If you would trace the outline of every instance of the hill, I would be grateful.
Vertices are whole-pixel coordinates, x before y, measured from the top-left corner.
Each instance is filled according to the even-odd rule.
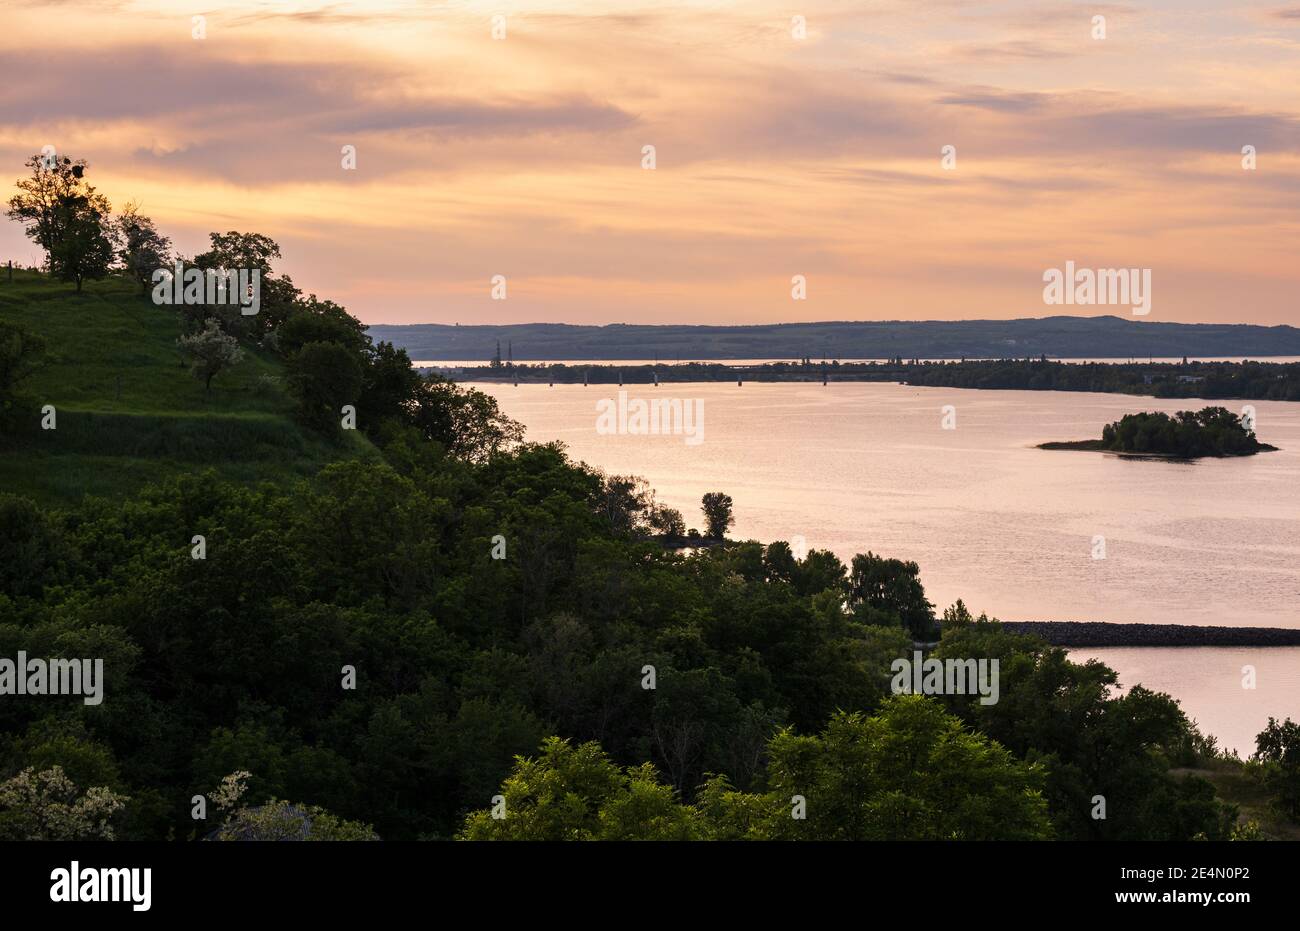
[[[1014,320],[834,322],[741,326],[624,325],[590,326],[544,323],[505,326],[424,324],[370,326],[372,336],[406,349],[412,360],[491,360],[500,341],[503,356],[509,344],[515,361],[623,359],[780,359],[995,358],[1048,356],[1053,358],[1248,357],[1300,355],[1300,328],[1277,326],[1140,322],[1114,316],[1090,317],[1057,316]]]
[[[378,456],[372,445],[359,433],[350,433],[339,447],[301,428],[291,416],[293,404],[284,390],[283,363],[272,354],[246,347],[243,362],[214,380],[209,396],[184,365],[175,346],[181,325],[173,309],[157,307],[120,277],[87,283],[82,293],[33,271],[15,271],[13,283],[0,275],[0,318],[40,337],[46,345],[39,369],[20,385],[23,396],[56,409],[56,429],[25,436],[0,437],[0,487],[48,503],[71,502],[86,494],[117,496],[171,475],[211,468],[236,481],[285,480],[312,475],[332,459]]]

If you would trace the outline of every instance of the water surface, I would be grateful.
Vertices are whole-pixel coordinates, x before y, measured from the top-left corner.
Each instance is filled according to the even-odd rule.
[[[1255,752],[1255,736],[1266,727],[1269,717],[1300,719],[1300,647],[1240,648],[1200,647],[1159,648],[1130,647],[1071,650],[1071,659],[1081,662],[1094,657],[1119,672],[1121,692],[1139,683],[1147,688],[1177,697],[1185,713],[1196,721],[1203,733],[1214,735],[1223,750],[1236,750],[1243,759]],[[1249,681],[1245,669],[1253,666],[1255,688],[1247,688]]]
[[[689,446],[681,436],[598,435],[595,403],[617,396],[617,386],[480,385],[527,426],[530,441],[563,440],[575,457],[612,472],[641,475],[692,524],[700,526],[699,500],[706,491],[726,491],[735,500],[736,537],[768,541],[802,537],[810,548],[829,548],[845,560],[866,550],[918,561],[930,599],[942,607],[961,597],[971,608],[1011,620],[1087,620],[1300,627],[1300,404],[1255,401],[1259,437],[1282,450],[1243,458],[1179,462],[1140,460],[1092,452],[1038,450],[1039,441],[1097,438],[1103,425],[1131,411],[1194,408],[1207,402],[1082,393],[991,391],[909,387],[879,383],[691,384],[627,387],[628,397],[700,399],[704,405],[704,442]],[[943,406],[954,408],[956,430],[942,429]]]

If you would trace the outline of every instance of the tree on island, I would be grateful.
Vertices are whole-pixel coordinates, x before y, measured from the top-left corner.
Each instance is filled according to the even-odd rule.
[[[1207,407],[1198,412],[1182,411],[1172,416],[1162,412],[1145,412],[1127,415],[1103,429],[1101,445],[1104,449],[1122,452],[1167,454],[1183,457],[1243,455],[1256,452],[1263,448],[1243,419],[1222,407]]]
[[[1182,411],[1172,415],[1162,412],[1144,412],[1126,415],[1118,421],[1104,426],[1100,440],[1040,443],[1040,448],[1100,451],[1189,459],[1208,456],[1217,457],[1250,455],[1275,448],[1256,439],[1252,426],[1244,414],[1240,417],[1223,407],[1206,407],[1198,412]]]

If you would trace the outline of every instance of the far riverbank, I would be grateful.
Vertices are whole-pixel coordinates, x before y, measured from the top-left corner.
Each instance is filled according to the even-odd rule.
[[[1056,621],[1003,622],[1003,626],[1018,633],[1035,635],[1056,646],[1077,647],[1187,646],[1258,647],[1300,645],[1300,629],[1256,627],[1234,627],[1162,624]]]
[[[908,360],[896,358],[882,361],[785,361],[751,362],[621,363],[616,361],[552,363],[548,362],[466,363],[416,363],[423,371],[432,371],[456,381],[505,384],[657,385],[714,382],[782,382],[791,383],[888,382],[920,387],[1108,393],[1175,399],[1300,401],[1300,362],[1214,362],[1191,360],[1180,362],[1069,362],[1044,359],[956,360]]]

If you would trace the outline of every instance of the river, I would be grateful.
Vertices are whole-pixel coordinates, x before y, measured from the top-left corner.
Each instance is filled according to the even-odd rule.
[[[661,501],[682,511],[689,525],[700,526],[699,498],[707,491],[725,491],[735,500],[735,539],[784,540],[833,551],[845,561],[866,550],[919,562],[928,597],[941,609],[961,597],[971,609],[1007,620],[1069,620],[1300,627],[1300,404],[1254,401],[1258,437],[1281,450],[1246,458],[1182,462],[1141,460],[1091,452],[1038,450],[1037,442],[1099,437],[1103,425],[1133,411],[1194,409],[1215,402],[1238,412],[1244,404],[1087,393],[960,390],[879,383],[711,383],[628,386],[627,399],[679,399],[704,413],[698,443],[683,435],[632,435],[597,431],[597,401],[617,399],[618,386],[478,385],[528,428],[529,441],[564,441],[574,457],[613,473],[645,476]],[[1248,753],[1268,714],[1300,718],[1300,649],[1137,648],[1092,651],[1117,669],[1125,687],[1138,682],[1170,692],[1224,745]],[[1226,689],[1253,655],[1257,658],[1257,689]]]

